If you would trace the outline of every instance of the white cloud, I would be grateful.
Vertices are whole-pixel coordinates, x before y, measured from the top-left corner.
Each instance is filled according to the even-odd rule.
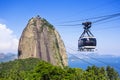
[[[17,52],[18,44],[18,40],[15,35],[14,35],[12,30],[8,28],[7,27],[5,24],[0,24],[0,54],[1,52],[6,53],[10,52],[15,53]]]

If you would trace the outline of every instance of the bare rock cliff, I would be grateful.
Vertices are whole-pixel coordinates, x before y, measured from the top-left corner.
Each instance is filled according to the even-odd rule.
[[[37,17],[30,19],[27,25],[23,31],[23,32],[19,41],[18,52],[18,58],[21,59],[29,58],[30,57],[39,58],[45,61],[49,62],[54,65],[61,66],[61,67],[66,66],[68,65],[66,51],[64,44],[59,34],[52,25],[48,23],[45,19],[43,19],[38,16]]]

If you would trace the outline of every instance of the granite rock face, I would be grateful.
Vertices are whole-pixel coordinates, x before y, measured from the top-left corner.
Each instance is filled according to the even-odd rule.
[[[44,19],[39,17],[38,15],[37,17],[33,18],[30,19],[27,25],[23,31],[21,37],[19,41],[18,52],[18,58],[21,59],[29,58],[30,57],[39,58],[45,61],[49,62],[54,65],[61,66],[61,67],[69,65],[68,64],[66,50],[63,42],[59,34],[53,26],[48,22]]]

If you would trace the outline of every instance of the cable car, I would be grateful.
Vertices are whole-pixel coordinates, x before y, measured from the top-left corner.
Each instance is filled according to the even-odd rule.
[[[78,47],[80,51],[84,51],[86,48],[87,51],[91,51],[91,50],[96,48],[96,38],[94,37],[82,37],[84,38],[80,38],[78,41]]]
[[[84,25],[84,31],[80,37],[78,41],[78,50],[81,51],[94,51],[94,50],[96,47],[97,42],[96,39],[90,31],[89,28],[91,28],[91,22],[86,22],[81,24]]]

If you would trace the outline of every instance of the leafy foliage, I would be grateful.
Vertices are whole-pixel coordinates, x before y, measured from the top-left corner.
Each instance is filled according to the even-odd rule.
[[[79,68],[72,68],[66,67],[62,68],[58,66],[54,66],[49,63],[46,62],[39,59],[33,58],[30,58],[26,59],[21,59],[8,62],[4,63],[1,63],[0,66],[0,80],[120,80],[119,74],[115,71],[113,67],[108,66],[105,68],[103,67],[91,66],[92,67],[88,66],[89,67],[85,70],[83,70]]]
[[[46,19],[43,18],[42,21],[45,23],[43,25],[47,26],[52,29],[54,30],[54,29],[53,25],[49,23]]]

